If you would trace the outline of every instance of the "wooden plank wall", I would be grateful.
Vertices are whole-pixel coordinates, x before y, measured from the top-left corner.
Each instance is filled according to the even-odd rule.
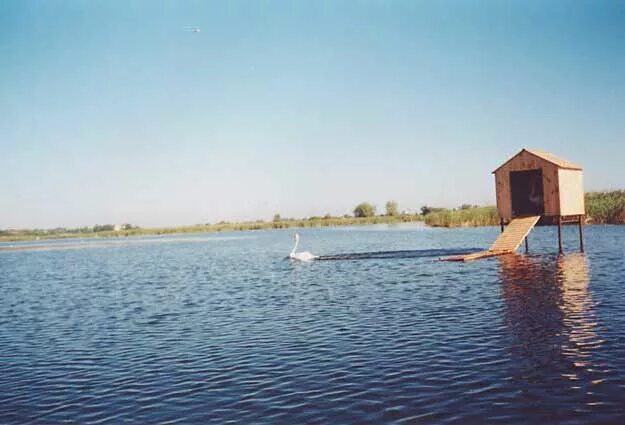
[[[585,215],[583,180],[582,170],[578,170],[558,169],[560,197],[560,209],[561,215]]]
[[[499,214],[504,220],[508,220],[512,218],[510,184],[509,173],[513,171],[523,171],[537,169],[542,169],[544,198],[545,215],[550,216],[555,216],[560,214],[558,166],[548,162],[525,151],[523,151],[514,157],[506,164],[495,172],[497,206]]]

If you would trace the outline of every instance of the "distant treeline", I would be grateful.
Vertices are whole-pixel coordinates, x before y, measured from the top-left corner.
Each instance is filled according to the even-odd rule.
[[[12,229],[6,230],[0,230],[0,240],[32,239],[80,237],[85,234],[96,234],[108,232],[114,232],[116,233],[139,229],[139,227],[127,223],[120,225],[107,224],[101,225],[97,224],[91,227],[87,226],[72,228],[59,227],[50,229],[22,229],[16,230]]]
[[[466,204],[454,209],[437,208],[426,206],[422,207],[420,213],[399,212],[396,201],[387,201],[384,215],[375,215],[376,206],[366,203],[361,203],[354,208],[353,215],[346,215],[338,217],[329,214],[301,219],[283,218],[277,213],[271,221],[225,222],[200,224],[188,226],[153,228],[142,228],[130,224],[116,225],[109,224],[69,229],[65,228],[24,230],[0,230],[0,241],[7,241],[60,238],[118,237],[123,236],[158,235],[181,233],[220,232],[235,231],[292,228],[299,227],[317,227],[399,223],[423,221],[430,226],[440,227],[491,226],[499,224],[499,218],[495,206],[480,206]],[[600,224],[625,224],[625,190],[586,193],[586,209],[589,222]]]
[[[358,217],[348,216],[336,217],[328,215],[321,217],[313,217],[301,219],[281,218],[277,215],[272,221],[226,222],[199,224],[187,226],[152,228],[142,228],[133,226],[129,228],[114,231],[114,226],[106,225],[105,231],[96,226],[77,229],[67,229],[61,228],[45,230],[0,230],[0,241],[14,241],[23,240],[77,238],[139,236],[213,232],[220,232],[308,227],[319,227],[378,224],[395,224],[400,223],[422,221],[423,217],[419,214],[400,214],[391,216],[387,215],[364,217]]]

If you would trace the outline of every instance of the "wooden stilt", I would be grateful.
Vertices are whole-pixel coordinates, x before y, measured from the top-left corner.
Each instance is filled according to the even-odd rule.
[[[579,236],[580,248],[580,252],[584,252],[583,232],[583,224],[584,216],[582,215],[580,215],[578,221]]]
[[[563,253],[562,242],[561,229],[562,221],[561,216],[558,216],[557,222],[558,236],[558,241],[559,253],[561,254]]]
[[[529,252],[528,243],[528,239],[526,235],[525,240],[525,253],[528,253]]]
[[[502,217],[500,220],[501,233],[505,232],[504,231],[504,221]]]

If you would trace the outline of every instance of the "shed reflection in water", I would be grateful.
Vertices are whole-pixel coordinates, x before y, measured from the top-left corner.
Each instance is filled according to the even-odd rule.
[[[589,281],[589,272],[586,257],[582,254],[570,254],[558,257],[557,268],[557,277],[562,289],[560,308],[564,315],[564,332],[567,338],[567,342],[563,347],[563,352],[565,356],[573,361],[576,367],[591,368],[592,352],[600,348],[603,342],[596,333],[597,322],[592,298],[588,289]]]
[[[596,333],[597,324],[592,297],[589,291],[589,269],[586,257],[577,253],[553,257],[503,256],[499,258],[503,300],[505,305],[505,320],[512,339],[511,352],[517,369],[514,377],[533,384],[578,381],[596,382],[597,376],[590,376],[602,372],[593,368],[593,352],[601,347],[603,342]]]

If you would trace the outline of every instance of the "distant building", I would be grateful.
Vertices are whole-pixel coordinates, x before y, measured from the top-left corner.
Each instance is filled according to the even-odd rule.
[[[119,224],[115,224],[113,227],[113,231],[118,232],[122,230],[123,228],[123,226]]]

